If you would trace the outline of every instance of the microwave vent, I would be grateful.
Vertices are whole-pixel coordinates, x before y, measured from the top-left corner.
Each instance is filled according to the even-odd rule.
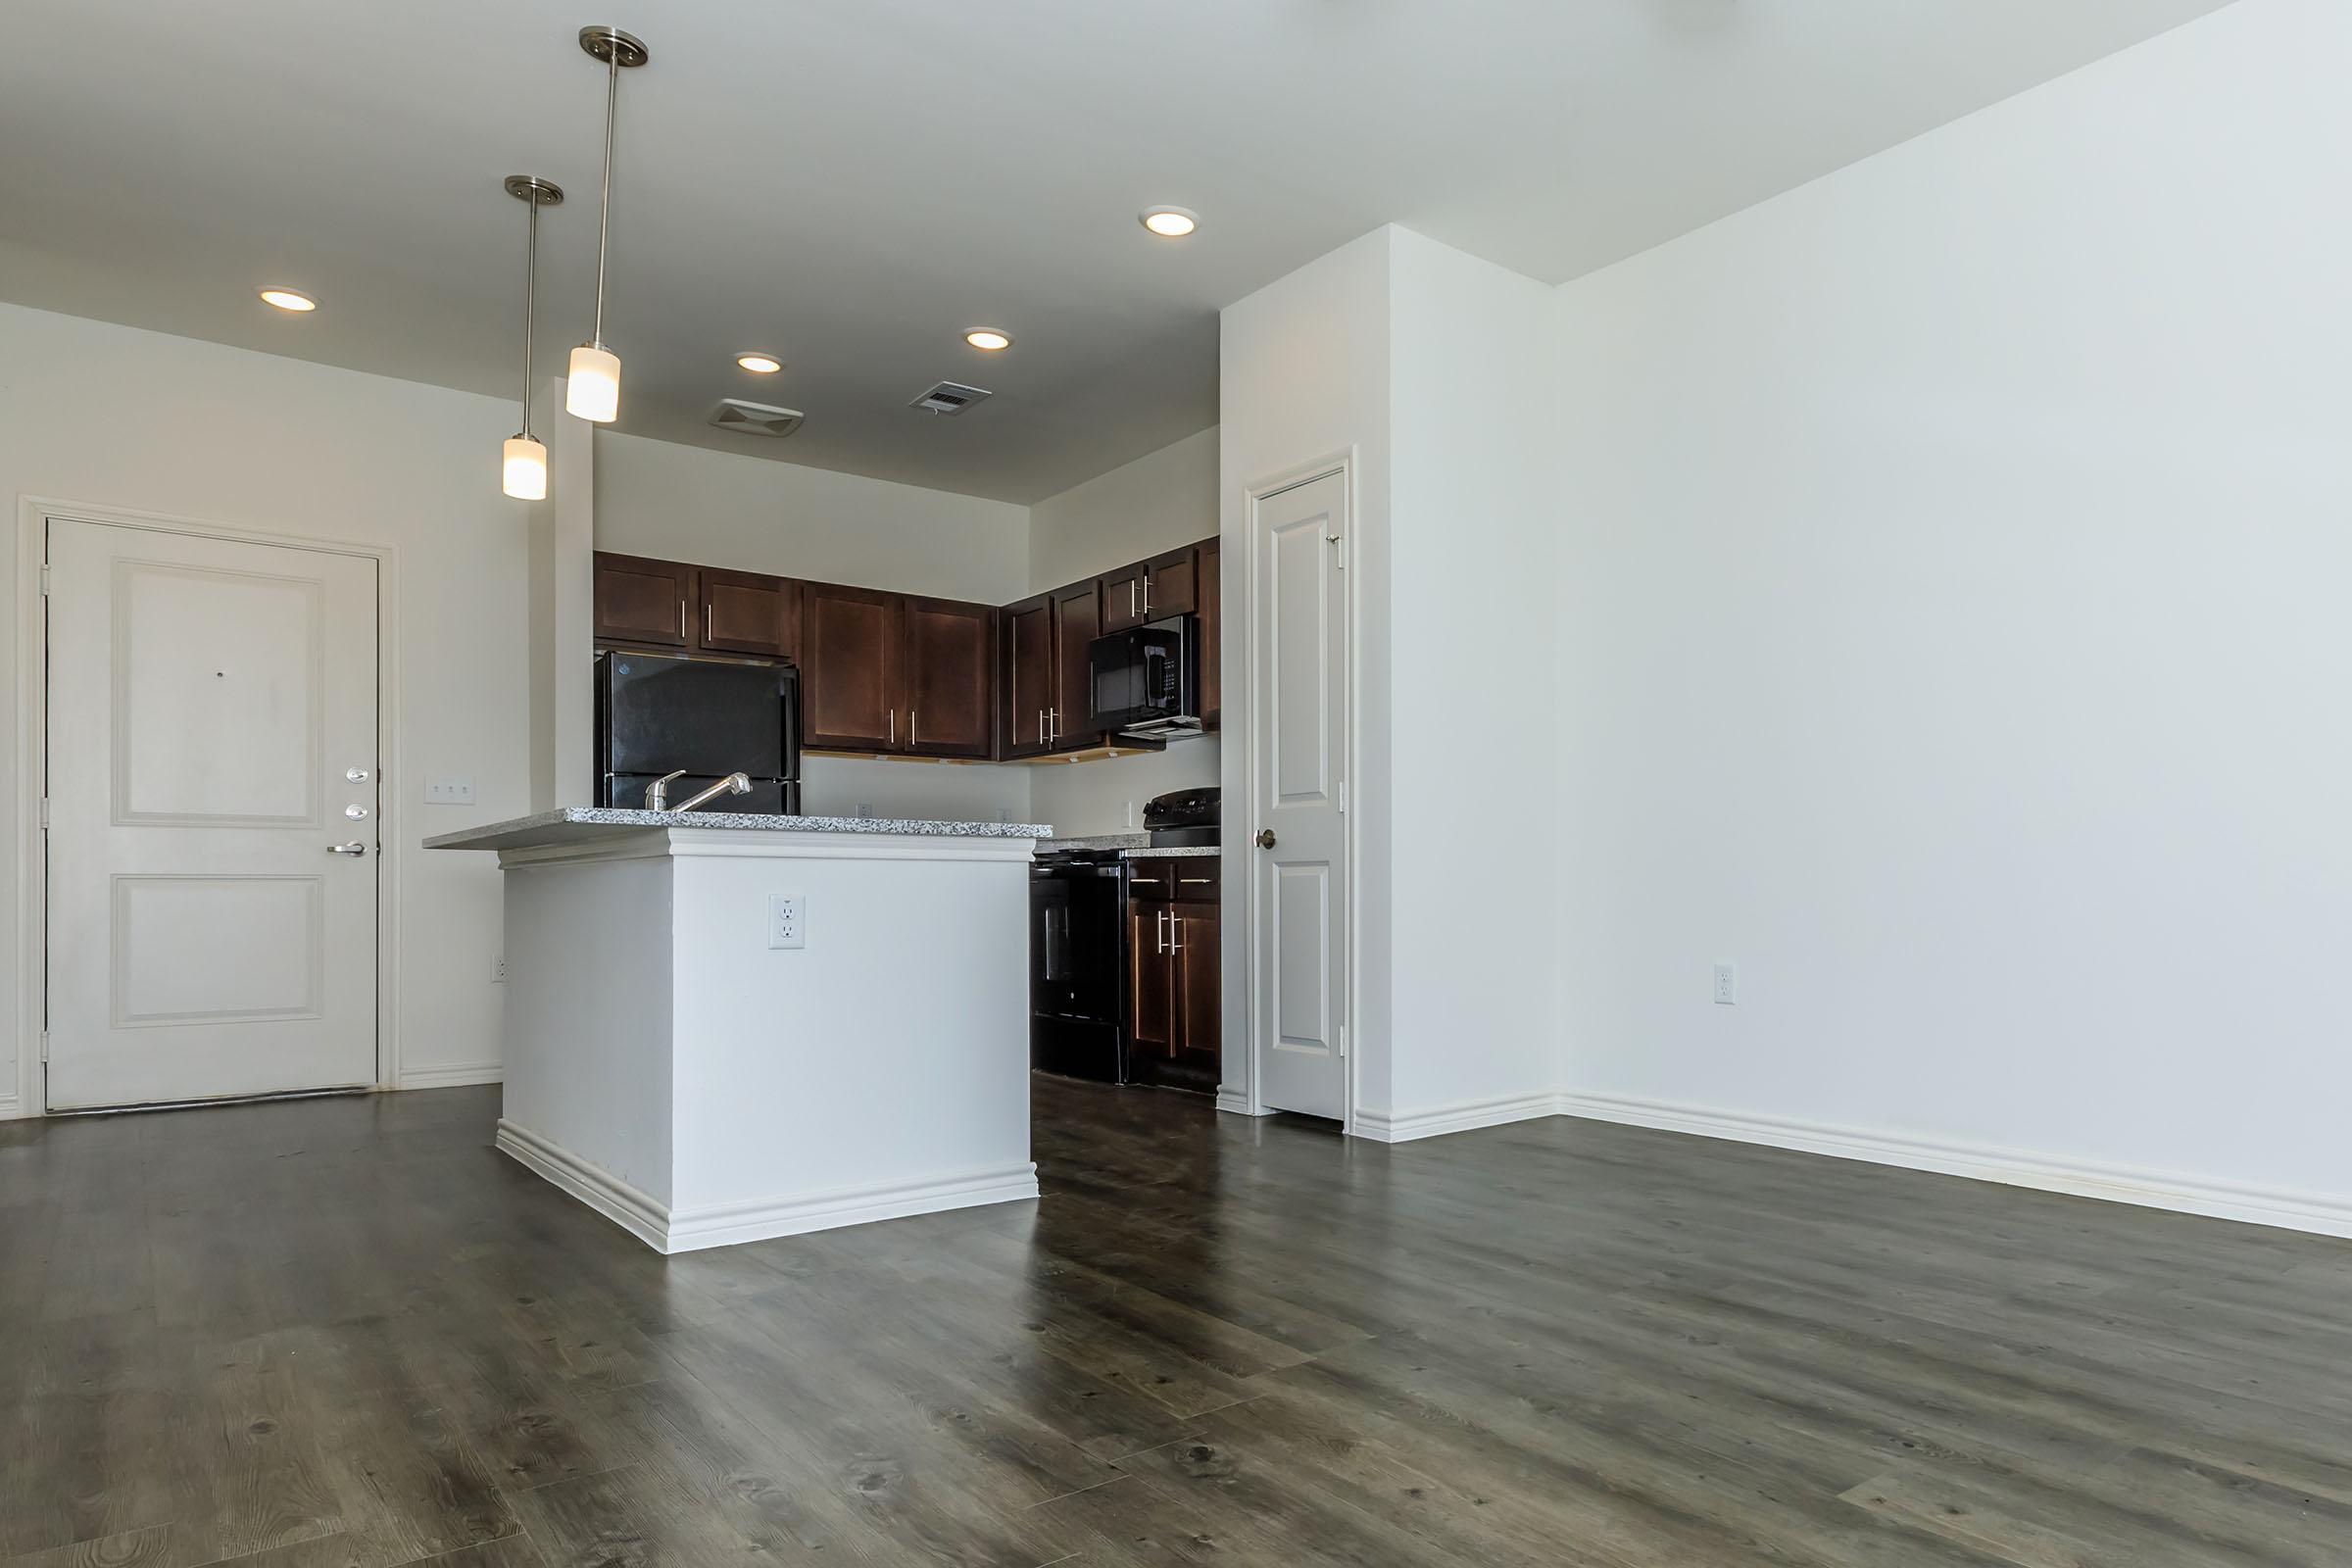
[[[745,435],[774,438],[790,435],[802,425],[805,416],[801,412],[735,399],[724,399],[715,405],[707,420],[711,426]]]
[[[943,380],[911,402],[910,407],[924,409],[936,415],[951,416],[958,415],[992,395],[988,390]]]

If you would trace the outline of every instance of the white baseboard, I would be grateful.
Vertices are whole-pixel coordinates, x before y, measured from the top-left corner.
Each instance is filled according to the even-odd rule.
[[[1243,1091],[1221,1086],[1217,1093],[1215,1102],[1219,1111],[1248,1116],[1270,1114],[1266,1111],[1254,1111],[1250,1108],[1247,1094]]]
[[[1389,1113],[1357,1109],[1349,1130],[1356,1136],[1386,1143],[1399,1143],[1558,1114],[1558,1096],[1548,1093],[1476,1101],[1460,1102],[1416,1111]]]
[[[14,1119],[34,1113],[25,1110],[22,1107],[21,1097],[15,1094],[0,1096],[0,1120]]]
[[[778,1198],[674,1209],[527,1129],[501,1118],[495,1146],[514,1159],[663,1253],[675,1253],[969,1206],[1038,1199],[1035,1163],[948,1177],[826,1190]]]
[[[1906,1136],[1623,1097],[1563,1092],[1556,1100],[1560,1114],[1705,1136],[2186,1213],[2249,1222],[2315,1234],[2352,1238],[2352,1198],[2223,1183],[2178,1173],[2116,1166],[1985,1146],[1931,1141]]]
[[[502,1083],[503,1079],[503,1064],[499,1062],[478,1062],[437,1066],[407,1068],[400,1073],[398,1087],[401,1091]]]

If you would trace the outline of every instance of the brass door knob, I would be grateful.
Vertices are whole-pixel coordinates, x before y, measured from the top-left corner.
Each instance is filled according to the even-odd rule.
[[[1260,849],[1272,849],[1277,844],[1276,834],[1270,828],[1260,830],[1255,836],[1255,842]]]

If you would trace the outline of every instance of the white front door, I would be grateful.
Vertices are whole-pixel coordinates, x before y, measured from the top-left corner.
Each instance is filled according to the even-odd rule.
[[[368,1085],[376,1081],[377,565],[371,558],[136,527],[52,519],[47,526],[47,1105],[52,1111]]]
[[[1348,668],[1342,548],[1347,499],[1346,474],[1334,473],[1254,501],[1251,534],[1256,561],[1253,697],[1255,735],[1254,819],[1245,825],[1255,846],[1255,1024],[1262,1106],[1340,1118],[1347,1112],[1348,1095],[1343,1044],[1348,955],[1348,860],[1343,817]]]

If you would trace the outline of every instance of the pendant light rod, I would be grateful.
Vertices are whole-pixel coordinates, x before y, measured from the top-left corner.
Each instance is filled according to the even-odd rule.
[[[530,437],[529,414],[533,390],[536,253],[539,208],[562,204],[564,195],[560,186],[532,175],[515,174],[507,176],[502,185],[508,194],[525,203],[528,211],[526,252],[525,329],[522,398],[522,436]]]
[[[608,66],[608,97],[601,202],[595,316],[591,346],[604,348],[601,331],[605,293],[611,190],[614,144],[618,78],[621,69],[643,66],[650,56],[642,40],[612,26],[583,27],[578,37],[581,49]]]

